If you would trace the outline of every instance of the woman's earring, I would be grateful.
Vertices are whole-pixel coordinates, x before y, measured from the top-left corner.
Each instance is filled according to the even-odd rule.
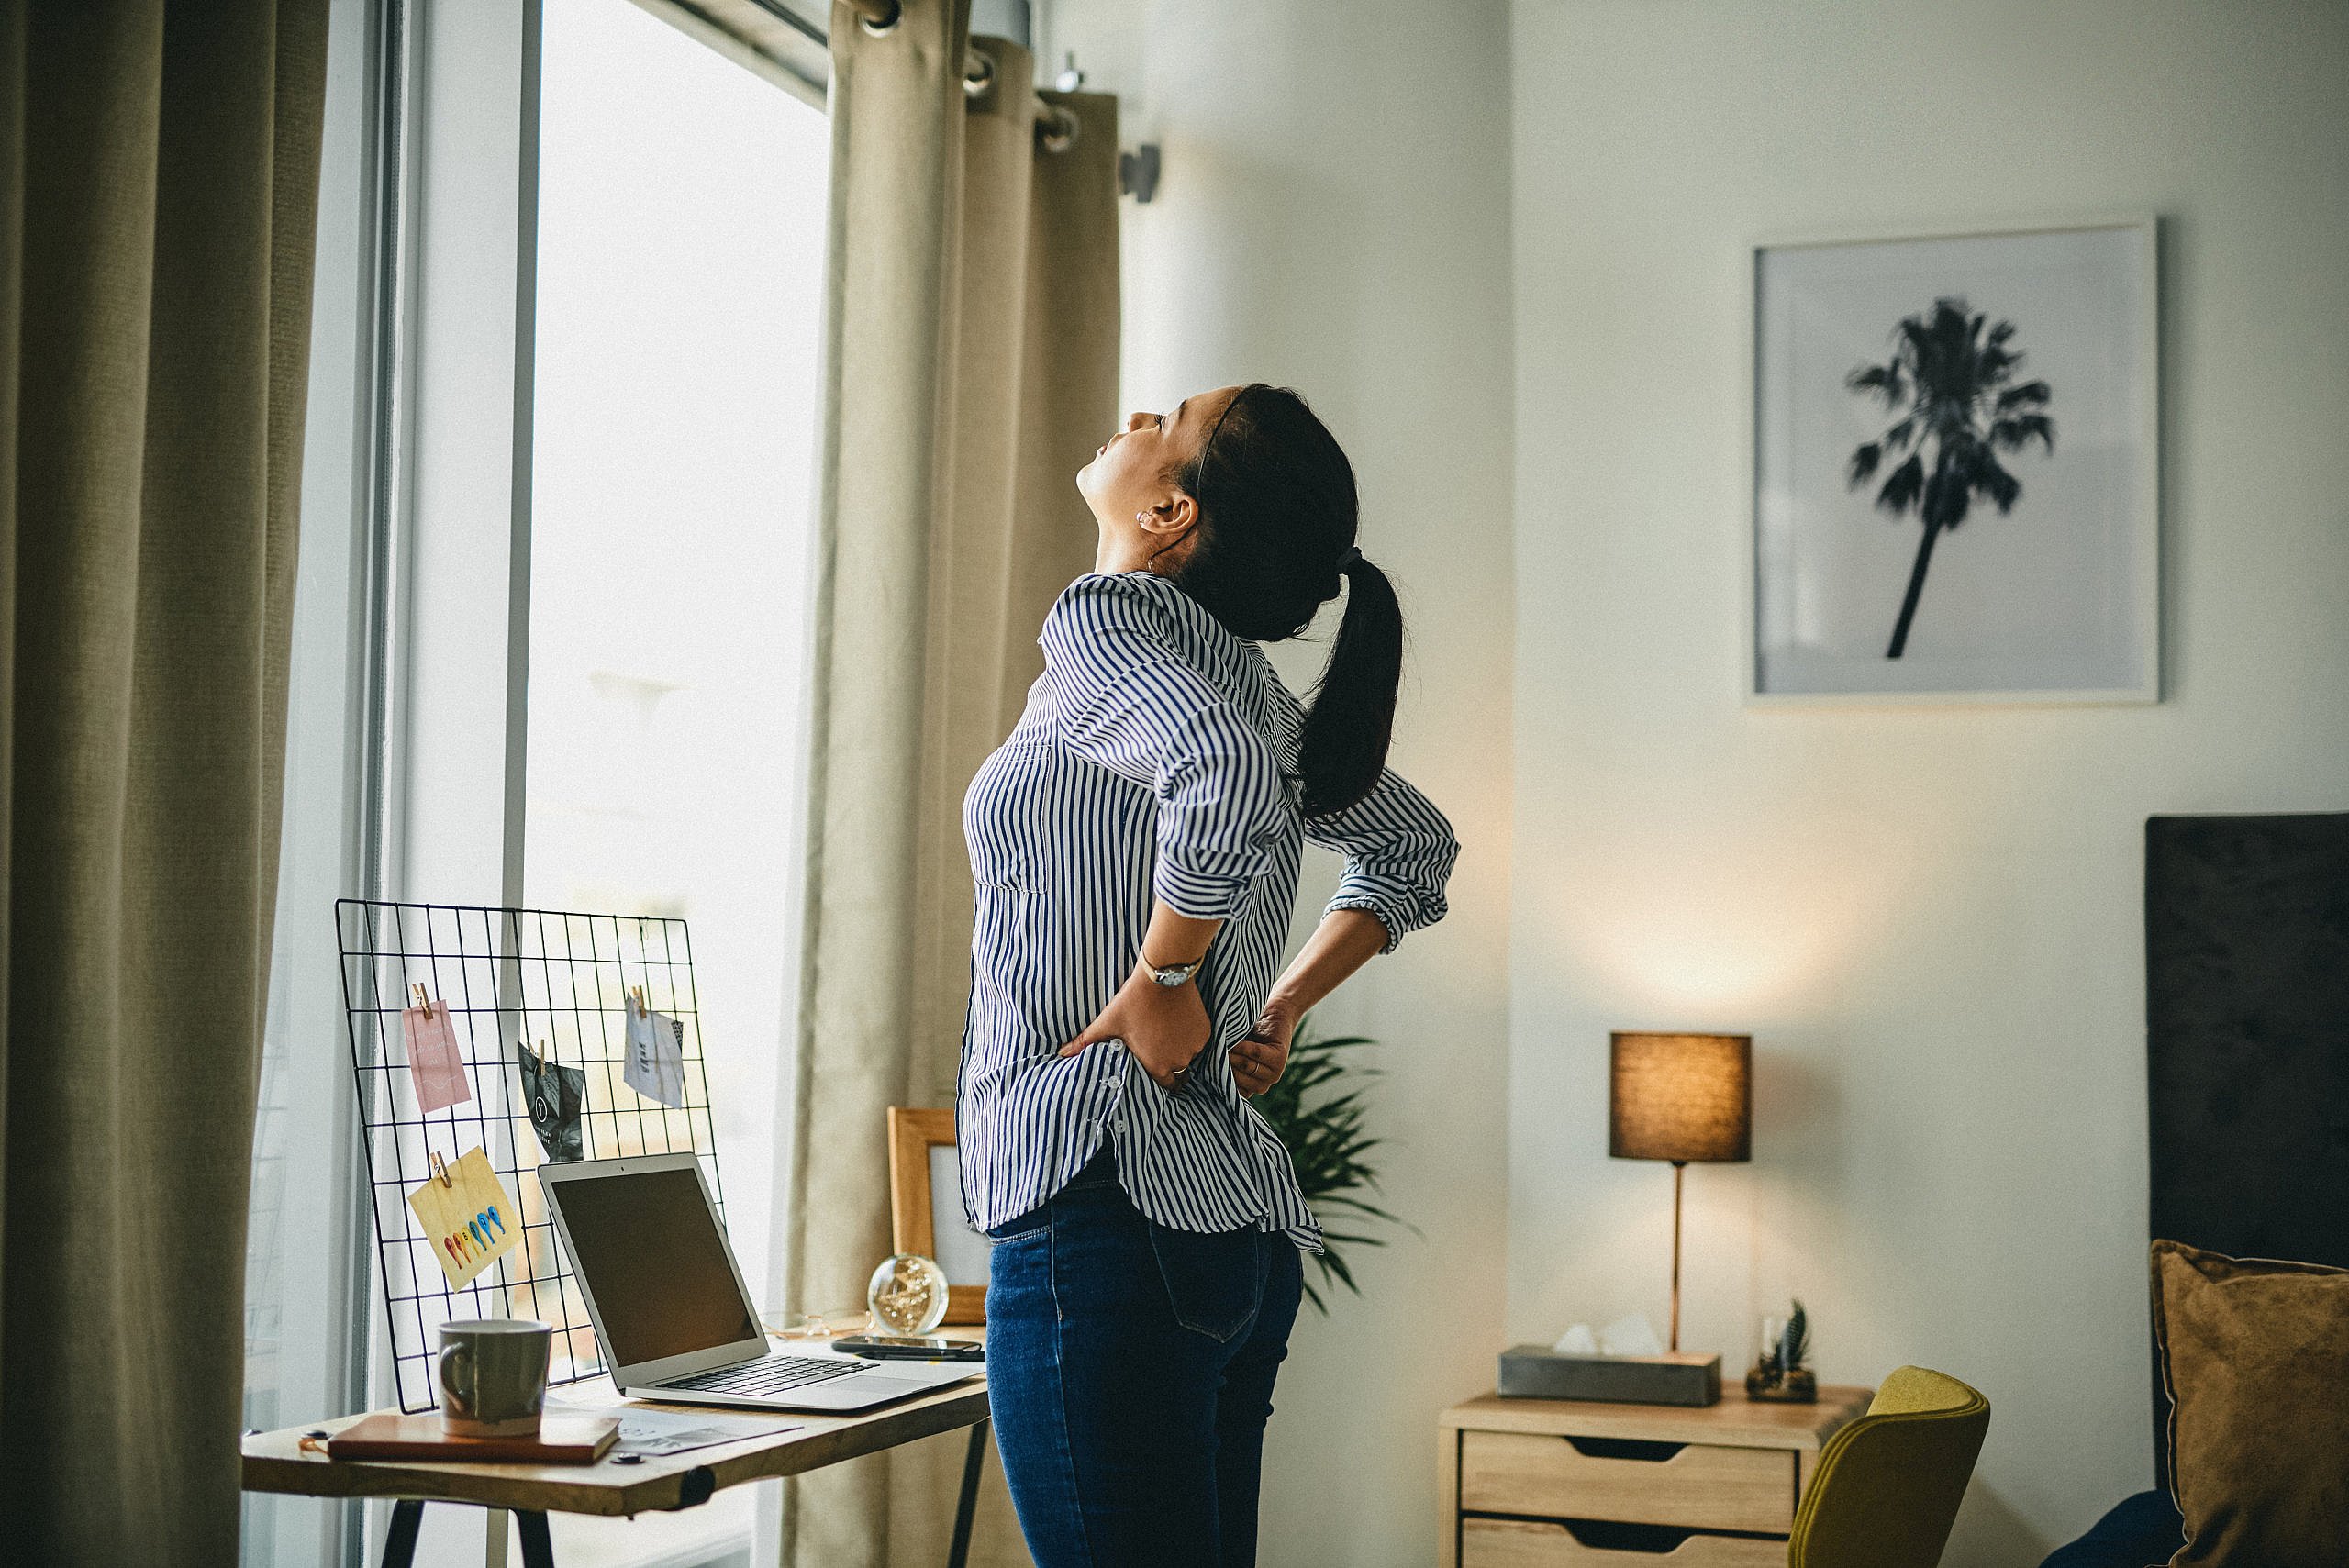
[[[1142,511],[1136,514],[1136,522],[1148,526],[1152,514],[1147,511]]]

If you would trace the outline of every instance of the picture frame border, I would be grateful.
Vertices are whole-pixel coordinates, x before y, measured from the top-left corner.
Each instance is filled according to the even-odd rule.
[[[2133,210],[1893,231],[1873,228],[1764,234],[1743,245],[1744,362],[1740,379],[1745,470],[1739,516],[1744,572],[1741,599],[1742,705],[1748,709],[1798,708],[2025,707],[2152,706],[2164,701],[2162,572],[2161,437],[2163,385],[2160,358],[2160,253],[2164,219],[2157,211]],[[1760,268],[1765,253],[1791,250],[2122,229],[2139,230],[2144,237],[2136,324],[2142,386],[2134,490],[2136,560],[2132,589],[2139,610],[2136,652],[2143,677],[2136,686],[2109,689],[2035,689],[1916,692],[1795,693],[1763,691],[1759,629],[1762,584],[1760,551]]]
[[[956,1144],[955,1113],[952,1107],[923,1108],[891,1106],[887,1109],[893,1251],[936,1259],[929,1149]],[[985,1324],[985,1285],[949,1284],[949,1302],[942,1326],[976,1326]]]

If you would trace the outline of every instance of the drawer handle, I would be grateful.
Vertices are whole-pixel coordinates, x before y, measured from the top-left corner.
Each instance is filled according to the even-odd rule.
[[[1654,1440],[1570,1436],[1563,1439],[1586,1457],[1654,1462],[1668,1461],[1683,1451],[1687,1444]]]
[[[1674,1527],[1592,1520],[1559,1520],[1561,1527],[1581,1546],[1588,1550],[1657,1554],[1673,1552],[1698,1531]]]

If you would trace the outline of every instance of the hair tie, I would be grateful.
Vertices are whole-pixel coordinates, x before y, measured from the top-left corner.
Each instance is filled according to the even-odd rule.
[[[1349,546],[1340,557],[1337,565],[1337,570],[1341,573],[1345,573],[1355,563],[1364,559],[1358,547]]]

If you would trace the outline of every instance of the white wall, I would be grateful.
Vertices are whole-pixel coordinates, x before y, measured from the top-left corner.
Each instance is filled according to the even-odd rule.
[[[1111,0],[1060,0],[1041,19],[1039,56],[1053,70],[1074,47],[1094,86],[1120,94],[1125,145],[1159,140],[1166,161],[1156,201],[1125,207],[1125,392],[1132,406],[1164,406],[1189,392],[1252,378],[1294,384],[1312,401],[1350,451],[1364,496],[1364,550],[1398,583],[1414,645],[1393,760],[1450,814],[1464,842],[1447,920],[1374,963],[1321,1009],[1320,1020],[1387,1041],[1377,1095],[1391,1205],[1425,1234],[1355,1259],[1364,1295],[1299,1321],[1269,1436],[1262,1561],[1286,1566],[1426,1563],[1434,1551],[1434,1414],[1489,1382],[1502,1305],[1510,605],[1507,16],[1503,5],[1387,0],[1334,7],[1297,0],[1184,0],[1144,6]],[[1288,647],[1279,660],[1293,685],[1310,682],[1325,647]],[[1299,900],[1316,914],[1334,872],[1317,864]]]
[[[2349,506],[2332,477],[2349,406],[2349,15],[2333,6],[1809,0],[1800,6],[1516,0],[1508,39],[1490,6],[1063,1],[1041,14],[1040,59],[1069,49],[1167,161],[1159,201],[1127,212],[1127,394],[1143,405],[1242,376],[1294,381],[1330,416],[1363,473],[1368,550],[1404,581],[1417,642],[1397,757],[1453,813],[1467,841],[1453,919],[1370,971],[1327,1011],[1396,1041],[1386,1093],[1397,1203],[1428,1234],[1368,1260],[1367,1297],[1301,1327],[1272,1434],[1264,1560],[1282,1563],[1424,1562],[1431,1542],[1432,1411],[1489,1380],[1492,1348],[1626,1310],[1663,1316],[1669,1174],[1605,1158],[1605,1032],[1631,1026],[1753,1030],[1760,1068],[1755,1162],[1690,1172],[1687,1340],[1742,1369],[1759,1311],[1803,1296],[1828,1378],[1873,1382],[1903,1361],[1944,1366],[1987,1389],[1997,1414],[1950,1563],[2030,1563],[2149,1477],[2139,836],[2148,813],[2349,806]],[[2164,217],[2165,702],[2150,709],[1755,712],[1740,706],[1745,244],[1783,232],[1911,229],[2137,209]],[[1507,984],[1509,1082],[1494,1076]]]
[[[1827,1378],[1871,1382],[1904,1361],[1940,1366],[1984,1387],[1996,1413],[1950,1563],[2029,1563],[2150,1478],[2140,840],[2148,813],[2349,807],[2349,511],[2339,470],[2349,402],[2348,11],[2336,5],[1830,0],[1788,5],[1517,0],[1514,44],[1518,591],[1508,1328],[1523,1338],[1664,1301],[1669,1173],[1605,1157],[1605,1039],[1610,1027],[1753,1030],[1759,1068],[1754,1163],[1690,1170],[1687,1341],[1742,1367],[1758,1310],[1803,1296]],[[1750,712],[1740,706],[1746,243],[1788,231],[1903,230],[2130,209],[2163,215],[2167,701],[2150,709]]]

